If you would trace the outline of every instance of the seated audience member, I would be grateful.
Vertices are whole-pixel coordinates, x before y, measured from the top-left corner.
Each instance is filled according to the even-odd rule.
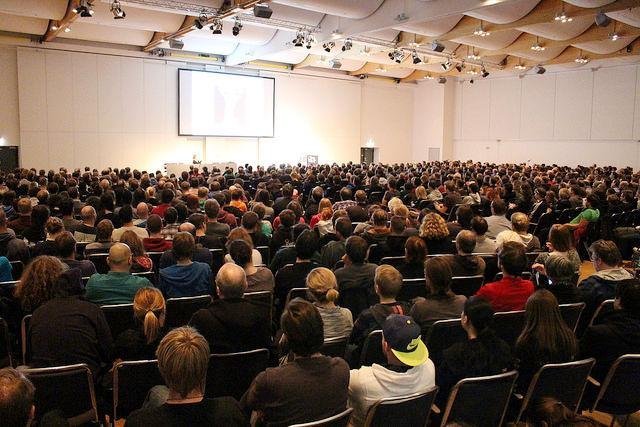
[[[26,264],[28,261],[30,256],[28,246],[23,240],[16,238],[15,234],[10,231],[7,227],[6,215],[3,210],[0,209],[0,255],[3,255],[7,257],[9,261],[21,261]]]
[[[228,236],[230,231],[230,227],[228,224],[219,222],[218,218],[220,211],[220,205],[217,200],[213,199],[205,201],[206,229],[205,234],[219,239]]]
[[[614,298],[616,295],[616,288],[622,281],[632,279],[634,276],[625,269],[621,267],[622,260],[620,252],[614,242],[606,240],[598,240],[589,247],[589,255],[596,272],[579,283],[578,288],[581,296],[581,300],[585,302],[586,306],[582,314],[583,319],[589,320],[599,305],[605,300]]]
[[[320,237],[323,237],[329,234],[334,234],[335,232],[333,225],[332,219],[334,211],[330,208],[324,208],[319,214],[319,219],[313,228],[316,229]]]
[[[191,425],[212,426],[247,427],[248,423],[237,402],[232,397],[210,398],[204,397],[210,350],[206,340],[195,329],[188,327],[181,327],[168,332],[160,343],[156,352],[159,370],[168,390],[165,402],[158,407],[145,407],[131,413],[124,424],[128,427],[177,427]]]
[[[46,255],[35,258],[26,267],[15,289],[14,294],[17,299],[24,314],[29,314],[53,297],[52,293],[54,282],[60,274],[68,269],[58,258]]]
[[[427,248],[427,252],[432,255],[437,254],[452,254],[454,249],[449,234],[449,230],[446,223],[442,217],[435,213],[427,213],[424,217],[420,227],[419,234],[421,238],[425,241]]]
[[[226,195],[222,192],[217,192],[212,195],[214,199],[219,203],[220,209],[218,215],[218,222],[224,224],[228,225],[232,229],[237,227],[237,219],[235,215],[225,210],[224,207],[226,203]]]
[[[293,288],[300,288],[305,287],[305,281],[308,273],[318,265],[311,260],[317,248],[317,235],[312,231],[307,229],[300,234],[296,240],[295,246],[296,254],[296,260],[294,264],[285,266],[278,270],[275,276],[275,293],[276,305],[280,312],[284,306],[288,292]]]
[[[555,296],[549,291],[543,289],[537,291],[529,297],[525,309],[525,325],[515,344],[515,356],[518,361],[518,369],[519,373],[518,380],[519,389],[525,391],[534,375],[543,365],[551,363],[563,363],[573,361],[578,353],[578,344],[574,332],[568,327],[563,319]]]
[[[40,255],[44,255],[59,256],[58,249],[55,240],[61,233],[65,231],[62,220],[56,217],[50,217],[46,222],[45,226],[46,236],[45,240],[36,244],[31,250],[31,256],[36,257]]]
[[[421,338],[421,330],[411,317],[398,314],[390,314],[384,322],[382,328],[383,334],[382,349],[388,363],[384,366],[375,364],[350,371],[349,392],[349,406],[354,408],[351,418],[350,425],[357,426],[363,426],[369,408],[380,399],[399,397],[424,392],[435,386],[435,366],[428,356],[428,351]]]
[[[143,244],[145,250],[151,252],[163,252],[172,248],[172,244],[171,240],[166,240],[161,232],[162,228],[162,220],[159,215],[153,214],[148,217],[146,221],[146,228],[149,236],[142,240]]]
[[[123,233],[127,231],[132,231],[141,239],[147,238],[148,234],[145,228],[134,225],[133,220],[133,210],[131,205],[125,205],[118,210],[118,215],[122,224],[120,228],[114,229],[112,236],[112,241],[119,241]]]
[[[171,206],[171,202],[172,202],[175,196],[174,191],[168,188],[164,188],[160,194],[161,203],[153,208],[151,213],[159,215],[161,218],[165,218],[166,212]]]
[[[548,282],[546,289],[553,293],[559,304],[567,304],[580,302],[580,293],[576,285],[576,280],[577,276],[574,270],[574,266],[569,259],[563,256],[553,256],[547,258],[545,271],[546,270]]]
[[[91,206],[86,205],[82,208],[80,212],[81,220],[81,224],[76,226],[73,232],[75,238],[77,242],[88,243],[94,242],[96,238],[97,231],[95,225],[96,220],[97,216],[95,209]]]
[[[165,301],[161,293],[158,289],[150,287],[144,287],[137,290],[133,300],[133,308],[136,326],[135,329],[128,329],[117,336],[114,343],[115,353],[114,355],[116,360],[151,360],[155,358],[155,353],[159,343],[166,332],[164,328],[166,312],[166,308]]]
[[[591,418],[577,414],[566,406],[560,401],[554,398],[548,397],[543,397],[532,403],[532,410],[529,416],[529,423],[536,426],[554,426],[577,427],[597,427],[602,424]]]
[[[145,202],[139,202],[136,206],[134,213],[133,225],[142,228],[146,228],[146,224],[149,216],[149,205]]]
[[[179,232],[178,211],[173,207],[168,207],[165,212],[164,219],[165,226],[161,230],[161,234],[164,238],[168,240],[172,240],[174,235]]]
[[[96,228],[96,236],[95,241],[88,243],[84,250],[85,256],[93,254],[104,253],[108,252],[111,247],[114,243],[111,238],[113,231],[114,227],[112,222],[108,219],[104,219],[99,222]]]
[[[269,240],[271,237],[273,232],[273,228],[270,222],[265,217],[267,216],[266,211],[267,207],[262,203],[256,203],[252,208],[252,212],[256,213],[258,216],[260,230],[264,236],[266,236]]]
[[[456,222],[447,222],[446,224],[449,231],[449,238],[454,240],[461,230],[471,230],[471,222],[474,216],[473,209],[468,205],[460,205],[456,210]]]
[[[490,239],[486,235],[488,229],[488,225],[486,219],[480,216],[475,216],[472,220],[471,224],[472,230],[476,236],[476,245],[473,253],[480,253],[495,254],[497,251],[497,246],[494,240]]]
[[[288,264],[294,264],[296,259],[296,254],[295,245],[282,246],[277,252],[276,252],[272,258],[269,268],[274,274],[279,270]],[[303,232],[310,230],[309,226],[305,224],[296,224],[293,228],[292,235],[294,243]]]
[[[579,225],[583,222],[595,222],[599,219],[600,215],[600,211],[598,208],[600,204],[600,200],[596,194],[589,194],[584,200],[584,204],[585,208],[583,211],[570,221],[569,225]]]
[[[130,249],[132,253],[132,261],[131,272],[135,273],[152,271],[153,263],[150,257],[148,257],[144,249],[142,241],[138,235],[131,230],[127,230],[120,236],[120,242],[126,244]]]
[[[521,212],[516,212],[511,216],[511,220],[513,232],[517,233],[522,242],[525,247],[527,252],[537,251],[541,249],[540,241],[537,237],[528,232],[529,222],[527,215]],[[510,231],[503,231],[496,236],[496,241],[501,240],[502,233],[507,233]]]
[[[234,262],[229,254],[229,247],[231,242],[237,240],[242,240],[246,242],[250,246],[252,254],[252,262],[254,266],[259,266],[263,264],[262,256],[260,252],[254,248],[253,242],[249,234],[245,229],[241,227],[237,227],[230,232],[226,245],[227,254],[225,256],[225,262]]]
[[[464,378],[476,377],[500,374],[512,368],[513,362],[511,350],[508,344],[497,336],[491,328],[494,312],[491,306],[486,300],[476,297],[471,297],[465,303],[461,319],[462,326],[467,334],[467,340],[453,345],[443,352],[443,361],[437,368],[436,380],[440,388],[437,399],[441,403],[446,401],[453,386],[460,380]]]
[[[197,243],[195,243],[192,259],[194,261],[211,265],[213,260],[213,256],[209,249]],[[168,250],[163,253],[160,259],[159,266],[160,269],[176,264],[176,257],[174,249]],[[178,227],[179,232],[186,232],[192,235],[195,241],[196,227],[191,223],[185,222]]]
[[[345,254],[343,257],[344,267],[337,269],[335,273],[339,288],[343,291],[349,289],[360,288],[365,289],[372,294],[375,275],[377,265],[366,262],[367,251],[368,247],[367,242],[362,237],[356,236],[352,236],[347,239],[345,247]]]
[[[436,321],[453,318],[458,318],[462,310],[467,299],[464,295],[456,295],[450,290],[452,276],[451,265],[444,257],[435,257],[427,260],[424,268],[428,295],[424,298],[417,298],[409,314],[424,330]]]
[[[19,199],[17,203],[17,207],[18,217],[8,222],[8,228],[12,229],[17,235],[22,235],[23,231],[31,226],[31,221],[32,205],[30,198],[24,197]]]
[[[396,301],[396,298],[401,289],[403,276],[396,269],[389,265],[381,265],[376,268],[374,280],[374,290],[380,302],[362,311],[354,323],[349,342],[357,346],[352,355],[354,362],[358,360],[366,337],[374,330],[382,329],[385,319],[392,314],[398,314],[405,315],[409,313],[409,304],[405,302]]]
[[[527,264],[526,256],[524,246],[517,242],[505,242],[502,248],[498,255],[498,265],[503,274],[503,278],[498,281],[486,284],[479,289],[476,295],[489,301],[495,311],[502,311],[523,310],[527,300],[534,291],[534,284],[529,280],[525,280],[520,277]]]
[[[580,358],[596,357],[596,363],[591,373],[596,380],[602,382],[614,361],[623,354],[640,354],[640,282],[636,279],[622,281],[617,287],[613,313],[603,318],[602,322],[588,327],[580,341]]]
[[[4,256],[0,256],[0,282],[8,282],[13,281],[13,277],[12,272],[13,268],[8,258]]]
[[[58,248],[58,253],[63,263],[64,263],[70,268],[76,268],[80,270],[82,277],[89,277],[97,272],[95,266],[90,260],[76,260],[76,241],[71,233],[67,231],[62,231],[56,238],[55,242]]]
[[[280,225],[273,231],[270,248],[272,253],[275,253],[283,246],[293,245],[295,241],[292,240],[293,228],[296,223],[296,217],[294,212],[289,209],[284,209],[278,216],[280,219]]]
[[[372,226],[366,229],[362,236],[370,246],[372,244],[386,245],[386,241],[391,231],[387,224],[387,215],[385,211],[381,209],[378,209],[373,212],[371,219]]]
[[[22,232],[22,236],[30,242],[34,243],[45,240],[46,236],[45,226],[50,216],[50,211],[46,205],[36,205],[31,212],[31,223],[29,227],[25,228]]]
[[[573,239],[573,234],[571,229],[565,225],[561,224],[555,224],[549,229],[548,240],[546,244],[549,251],[548,253],[542,253],[538,255],[531,269],[538,271],[543,274],[546,274],[545,268],[549,258],[557,256],[562,256],[569,260],[573,266],[573,270],[576,274],[579,272],[582,262],[578,253],[574,246]]]
[[[366,222],[368,219],[368,214],[367,193],[363,190],[360,189],[355,192],[355,200],[356,204],[349,206],[345,209],[349,217],[352,222]]]
[[[318,267],[310,271],[306,278],[306,286],[314,304],[319,311],[323,321],[324,329],[324,338],[327,339],[339,337],[348,337],[351,333],[353,326],[353,318],[352,313],[348,309],[340,307],[335,304],[339,295],[336,279],[334,273],[330,270],[324,267]]]
[[[274,274],[267,268],[262,266],[258,267],[254,266],[252,259],[252,254],[251,247],[243,240],[239,239],[231,242],[228,246],[229,254],[234,263],[243,268],[246,275],[248,292],[265,291],[273,292],[275,284]]]
[[[508,230],[512,230],[512,224],[510,220],[506,218],[507,208],[506,202],[499,198],[493,200],[491,204],[491,209],[492,215],[486,218],[488,226],[487,237],[495,239],[500,232]]]
[[[451,265],[452,273],[453,277],[466,276],[483,275],[485,268],[485,262],[481,257],[474,255],[476,242],[475,233],[469,230],[461,230],[456,237],[455,242],[457,254],[447,258]]]
[[[322,317],[317,309],[310,303],[301,299],[294,299],[287,306],[281,318],[281,326],[283,338],[291,352],[292,360],[281,366],[267,369],[256,377],[241,401],[241,405],[248,411],[254,411],[260,422],[276,425],[288,425],[313,421],[333,416],[345,410],[347,405],[349,378],[349,367],[343,359],[324,356],[319,352],[324,340]]]
[[[271,326],[269,322],[269,315],[270,307],[261,302],[245,299],[244,294],[247,288],[246,276],[242,268],[234,264],[228,263],[220,268],[215,280],[215,284],[219,299],[214,300],[208,307],[197,311],[190,320],[189,324],[198,330],[208,342],[212,353],[230,353],[271,347]]]
[[[74,232],[76,227],[80,225],[82,222],[74,218],[74,204],[73,200],[69,198],[64,198],[60,203],[60,212],[62,219],[64,229],[72,233]]]
[[[337,217],[334,224],[335,234],[338,240],[332,240],[322,247],[321,252],[321,264],[325,267],[333,269],[338,261],[344,256],[345,252],[346,240],[351,236],[352,230],[352,224],[349,217]]]
[[[509,242],[513,243],[517,243],[523,246],[526,253],[526,247],[523,242],[520,236],[516,231],[510,230],[500,232],[496,238],[496,245],[498,249],[498,253],[501,250],[505,243]]]
[[[270,241],[268,237],[264,233],[263,235],[262,229],[258,215],[254,212],[246,212],[242,217],[241,224],[242,228],[247,231],[252,240],[254,247],[263,246],[269,246]]]
[[[309,226],[313,229],[318,223],[321,219],[322,215],[322,211],[324,211],[324,209],[328,209],[332,211],[333,211],[331,207],[332,207],[331,200],[327,198],[322,198],[319,203],[318,206],[317,210],[318,212],[310,218]]]
[[[75,284],[80,278],[78,270],[69,270],[60,274],[53,282],[51,293],[52,298],[34,311],[29,330],[29,338],[32,354],[31,367],[44,367],[68,365],[79,363],[86,363],[92,371],[94,378],[98,380],[101,367],[112,362],[112,338],[110,330],[102,311],[97,305],[79,298],[75,293]]]
[[[110,248],[107,260],[109,267],[109,272],[105,274],[95,274],[90,277],[86,285],[86,299],[96,304],[102,305],[123,304],[127,304],[132,303],[137,290],[143,287],[153,286],[146,278],[133,275],[129,272],[133,263],[131,249],[125,243],[116,243]]]
[[[3,426],[27,427],[31,426],[35,416],[35,388],[29,379],[24,376],[21,372],[11,367],[6,367],[0,370],[0,419]]]
[[[231,200],[229,206],[233,207],[239,211],[243,214],[247,211],[247,205],[242,199],[244,196],[244,191],[240,188],[233,186],[230,190],[230,194]]]
[[[176,264],[160,269],[158,288],[161,289],[166,298],[170,298],[211,294],[212,275],[211,266],[208,264],[192,260],[195,248],[195,241],[193,236],[187,232],[180,232],[174,236],[172,251],[176,260]]]
[[[427,249],[424,240],[417,236],[411,236],[406,240],[405,247],[405,255],[404,262],[398,266],[398,270],[401,274],[403,279],[422,278],[424,275],[425,268],[424,267],[427,254]]]

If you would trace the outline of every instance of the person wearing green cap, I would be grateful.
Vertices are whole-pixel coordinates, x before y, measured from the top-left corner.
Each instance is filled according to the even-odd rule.
[[[427,391],[435,385],[435,368],[433,363],[429,358],[428,350],[421,338],[421,329],[410,316],[391,314],[385,320],[382,328],[383,334],[382,348],[388,362],[383,366],[375,364],[350,371],[349,394],[349,405],[353,410],[350,425],[359,426],[363,425],[369,408],[377,401],[384,398],[398,397]]]

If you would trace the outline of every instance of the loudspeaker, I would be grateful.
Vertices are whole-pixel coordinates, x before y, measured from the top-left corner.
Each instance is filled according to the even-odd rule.
[[[258,4],[254,6],[253,10],[254,16],[261,18],[268,19],[272,16],[273,12],[273,10],[266,4]]]
[[[447,81],[446,77],[439,77],[438,79],[438,83],[441,84],[445,84]]]
[[[170,38],[169,43],[170,48],[175,49],[183,49],[184,45],[184,42],[180,40],[172,39],[171,40]]]
[[[611,21],[611,20],[605,13],[601,12],[599,12],[595,17],[595,24],[600,27],[605,27],[609,25]]]
[[[546,70],[543,66],[539,65],[533,70],[538,74],[543,74],[547,71]]]

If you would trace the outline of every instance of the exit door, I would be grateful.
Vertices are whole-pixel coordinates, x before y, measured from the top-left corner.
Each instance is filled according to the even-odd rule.
[[[370,148],[362,147],[361,150],[361,163],[373,163],[374,161],[374,148]]]

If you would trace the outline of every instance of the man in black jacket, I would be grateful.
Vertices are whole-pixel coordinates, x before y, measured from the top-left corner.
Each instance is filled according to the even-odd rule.
[[[205,338],[208,342],[212,353],[227,353],[252,350],[259,348],[269,348],[271,344],[269,312],[271,308],[264,304],[243,298],[247,285],[245,273],[241,267],[233,263],[226,263],[221,268],[216,277],[216,288],[220,299],[213,301],[209,307],[197,311],[190,320],[190,325],[196,328]]]

